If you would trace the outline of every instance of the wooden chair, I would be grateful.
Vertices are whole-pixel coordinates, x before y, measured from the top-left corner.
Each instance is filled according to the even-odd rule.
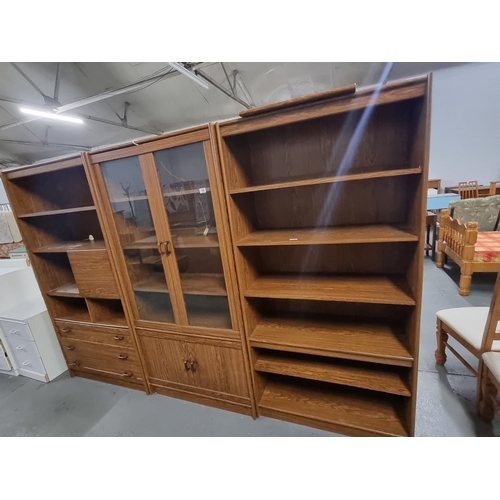
[[[442,193],[441,192],[441,179],[429,179],[427,182],[427,188],[430,189],[436,189],[438,194]]]
[[[499,183],[500,185],[500,181],[490,181],[490,184],[489,195],[496,195],[497,193],[497,187]]]
[[[450,217],[449,209],[441,210],[441,217],[437,247],[436,264],[437,268],[443,268],[445,263],[445,256],[449,257],[459,265],[461,273],[459,285],[459,294],[467,297],[470,293],[472,274],[476,272],[500,272],[500,232],[496,230],[500,213],[496,217],[493,231],[478,232],[478,222],[472,221],[463,224],[459,221]]]
[[[469,307],[440,310],[436,313],[437,319],[436,333],[437,337],[437,348],[435,352],[435,358],[438,365],[444,365],[447,359],[446,347],[475,375],[479,372],[467,362],[447,341],[450,336],[468,350],[480,361],[483,353],[493,350],[500,350],[500,333],[497,333],[497,325],[500,318],[500,277],[497,276],[494,292],[491,300],[490,307]],[[479,373],[481,373],[482,366],[480,362]]]
[[[479,192],[478,181],[471,181],[467,182],[458,182],[458,193],[462,199],[477,198],[479,197]]]

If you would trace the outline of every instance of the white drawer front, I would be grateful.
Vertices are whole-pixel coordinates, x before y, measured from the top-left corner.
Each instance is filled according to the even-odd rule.
[[[17,354],[23,354],[28,356],[31,358],[39,358],[40,356],[34,343],[26,340],[21,339],[17,339],[9,337],[8,340],[9,345],[14,356],[17,356]]]
[[[28,325],[22,323],[18,323],[5,320],[1,320],[0,325],[5,334],[8,338],[12,338],[23,339],[28,341],[32,341],[34,340]]]
[[[13,355],[18,368],[42,374],[45,374],[45,370],[42,364],[41,360],[37,355],[33,356],[24,351],[20,350],[13,350]]]

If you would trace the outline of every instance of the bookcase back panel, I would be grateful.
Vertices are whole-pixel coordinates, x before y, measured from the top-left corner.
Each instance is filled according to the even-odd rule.
[[[408,209],[408,201],[415,189],[408,179],[413,176],[403,176],[329,184],[325,184],[242,194],[236,197],[235,204],[241,215],[253,229],[307,228],[363,224],[403,224],[407,221]]]
[[[363,244],[292,246],[270,246],[247,248],[242,248],[242,252],[258,274],[292,273],[296,274],[319,273],[341,273],[400,274],[406,272],[416,248],[415,243],[390,243],[386,244]]]
[[[358,110],[290,125],[269,129],[224,139],[230,151],[226,159],[233,163],[234,172],[229,177],[229,189],[248,187],[297,180],[380,171],[409,167],[409,154],[414,138],[413,116],[418,99]]]
[[[18,214],[21,215],[31,213],[86,206],[91,206],[94,204],[83,166],[17,178],[12,181],[13,188],[17,193],[18,197]]]

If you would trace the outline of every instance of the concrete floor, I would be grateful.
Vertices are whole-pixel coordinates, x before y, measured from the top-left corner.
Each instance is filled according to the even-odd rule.
[[[158,395],[147,396],[141,392],[79,378],[70,378],[66,373],[48,385],[23,377],[10,377],[0,374],[0,436],[335,436],[331,433],[263,417],[255,421],[248,417],[229,412]],[[500,436],[499,417],[490,426],[477,419],[475,407],[476,380],[453,355],[449,355],[445,368],[437,367],[434,361],[435,339],[435,311],[451,307],[489,305],[494,284],[495,274],[474,274],[470,297],[458,296],[458,268],[454,265],[442,270],[437,269],[432,261],[426,258],[424,272],[424,296],[423,301],[416,430],[416,436]],[[467,359],[472,363],[475,359],[469,355]]]

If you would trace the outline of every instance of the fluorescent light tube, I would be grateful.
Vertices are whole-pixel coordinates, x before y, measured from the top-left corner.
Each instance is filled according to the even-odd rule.
[[[210,88],[209,87],[208,83],[193,72],[184,67],[183,65],[177,62],[167,62],[168,66],[169,65],[181,73],[186,76],[199,85],[205,88],[206,89]]]
[[[20,108],[20,111],[27,114],[41,117],[46,118],[75,123],[83,123],[82,119],[74,117],[61,114],[58,114],[40,110],[30,108],[26,108],[22,107],[24,108]]]

